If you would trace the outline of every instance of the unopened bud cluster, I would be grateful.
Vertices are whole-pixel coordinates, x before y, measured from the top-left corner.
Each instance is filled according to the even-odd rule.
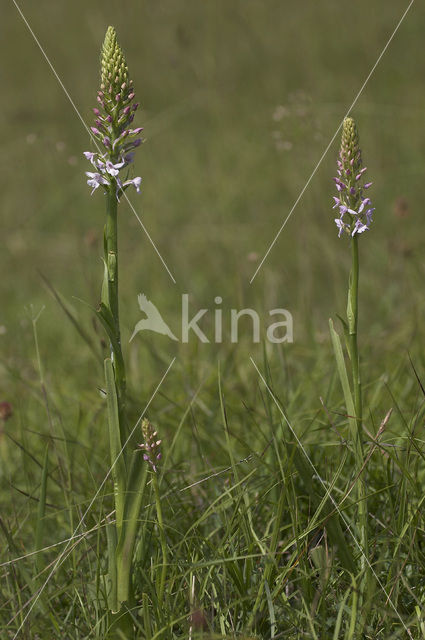
[[[115,191],[118,199],[128,186],[132,185],[140,192],[141,177],[131,179],[121,180],[118,173],[124,169],[133,161],[134,151],[142,142],[139,136],[143,128],[132,128],[132,123],[139,104],[134,101],[135,95],[123,52],[117,41],[114,27],[108,27],[102,49],[101,56],[101,85],[97,95],[98,106],[93,109],[95,116],[95,126],[91,127],[92,136],[105,148],[105,153],[87,152],[83,153],[95,168],[96,172],[86,172],[88,185],[92,187],[92,194],[100,185],[106,190],[111,189]]]
[[[157,472],[157,464],[161,457],[161,453],[159,448],[162,440],[157,439],[157,432],[150,423],[148,419],[144,418],[142,422],[142,430],[144,441],[143,443],[138,445],[140,449],[144,450],[143,458],[152,466],[154,472]]]
[[[343,232],[353,236],[368,230],[372,221],[373,208],[369,197],[364,195],[364,191],[371,187],[371,182],[364,183],[364,175],[368,168],[363,167],[358,132],[353,118],[347,117],[343,122],[341,146],[337,162],[337,176],[334,180],[339,193],[338,197],[334,196],[335,203],[333,208],[338,208],[340,215],[335,221],[339,231],[339,238]]]

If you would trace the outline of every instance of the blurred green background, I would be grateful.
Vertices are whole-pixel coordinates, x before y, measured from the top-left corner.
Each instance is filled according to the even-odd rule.
[[[332,205],[338,136],[252,285],[248,282],[407,6],[407,1],[320,1],[270,0],[109,2],[54,2],[21,0],[21,9],[86,123],[91,124],[99,73],[99,51],[107,25],[115,25],[143,108],[137,115],[137,124],[145,127],[146,142],[135,157],[135,175],[143,176],[143,194],[129,196],[175,279],[174,285],[126,202],[120,206],[120,246],[123,337],[126,343],[140,315],[136,294],[143,291],[158,307],[174,331],[179,333],[181,292],[191,293],[191,309],[214,306],[214,296],[221,295],[224,309],[250,307],[265,315],[271,307],[286,307],[294,315],[295,343],[284,348],[302,373],[309,367],[301,357],[320,343],[328,344],[328,316],[344,312],[350,257],[346,240],[337,238]],[[35,350],[28,307],[45,308],[38,323],[40,348],[45,370],[71,392],[101,386],[102,373],[41,280],[40,271],[66,299],[89,331],[92,314],[80,300],[97,305],[102,272],[100,256],[105,204],[100,190],[91,197],[83,175],[90,167],[81,152],[91,148],[89,137],[12,2],[5,2],[0,26],[2,93],[1,127],[2,223],[0,334],[2,396],[16,400],[16,378],[36,379]],[[373,230],[361,238],[361,344],[381,374],[386,357],[390,363],[411,349],[421,358],[424,329],[424,270],[423,179],[425,164],[425,59],[423,55],[424,11],[415,3],[352,111],[359,125],[363,154],[374,184],[370,192],[376,209]],[[248,354],[260,355],[262,347],[250,344],[248,322],[246,345],[175,345],[164,337],[146,333],[134,340],[128,353],[136,382],[158,380],[173,354],[196,371],[207,361],[215,368],[218,355],[246,367]],[[270,347],[271,356],[283,350]]]

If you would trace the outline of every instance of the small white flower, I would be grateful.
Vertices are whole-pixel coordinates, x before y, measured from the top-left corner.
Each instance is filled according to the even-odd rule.
[[[107,185],[109,184],[108,180],[103,177],[100,173],[92,172],[86,172],[86,174],[89,178],[89,180],[87,180],[87,184],[92,187],[93,187],[91,194],[93,194],[96,189],[101,185]]]

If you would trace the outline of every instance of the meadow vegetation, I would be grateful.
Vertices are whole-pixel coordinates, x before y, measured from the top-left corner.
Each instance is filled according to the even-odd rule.
[[[424,16],[415,2],[354,108],[375,206],[373,227],[360,240],[359,343],[363,393],[363,438],[368,516],[368,569],[361,560],[355,456],[327,320],[345,314],[350,255],[347,239],[337,237],[332,204],[338,135],[252,284],[251,278],[408,4],[400,1],[302,3],[291,0],[174,3],[170,0],[119,5],[110,1],[40,2],[19,5],[87,124],[99,82],[98,51],[108,24],[116,25],[141,105],[135,124],[144,127],[145,142],[135,160],[137,174],[143,177],[141,194],[128,196],[171,272],[171,278],[127,203],[119,208],[121,330],[127,371],[129,425],[135,425],[144,409],[163,443],[156,484],[149,468],[134,556],[134,637],[138,639],[210,638],[367,639],[425,638],[424,592],[425,372],[423,176],[425,167],[425,59],[423,55]],[[91,199],[85,181],[88,135],[16,9],[10,2],[2,14],[3,104],[1,115],[2,227],[0,333],[0,402],[11,404],[12,415],[0,420],[0,636],[6,638],[105,638],[107,633],[107,523],[114,519],[113,486],[109,478],[110,458],[103,360],[108,354],[105,333],[91,309],[99,303],[102,269],[104,201],[98,192]],[[140,315],[136,296],[142,292],[153,301],[177,336],[181,322],[181,295],[189,292],[192,308],[214,308],[214,297],[221,296],[223,312],[250,307],[267,319],[270,308],[285,307],[294,317],[294,344],[252,343],[249,322],[236,343],[173,342],[167,337],[143,331],[128,343]],[[344,544],[338,546],[330,531],[337,504]],[[201,326],[213,335],[212,313]],[[156,488],[160,496],[162,524],[158,520]],[[364,571],[369,571],[366,593],[362,593]],[[63,561],[51,572],[66,545]],[[143,440],[139,429],[132,447]]]

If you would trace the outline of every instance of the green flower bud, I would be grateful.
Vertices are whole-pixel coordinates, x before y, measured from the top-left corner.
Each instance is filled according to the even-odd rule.
[[[129,79],[129,73],[124,54],[118,43],[114,27],[109,26],[106,33],[101,53],[101,89],[112,94],[119,94],[122,89],[123,84],[127,86]]]
[[[353,173],[357,174],[357,170],[361,169],[361,163],[362,165],[358,130],[354,120],[352,117],[346,117],[343,122],[341,144],[341,157],[346,169],[351,168]]]

